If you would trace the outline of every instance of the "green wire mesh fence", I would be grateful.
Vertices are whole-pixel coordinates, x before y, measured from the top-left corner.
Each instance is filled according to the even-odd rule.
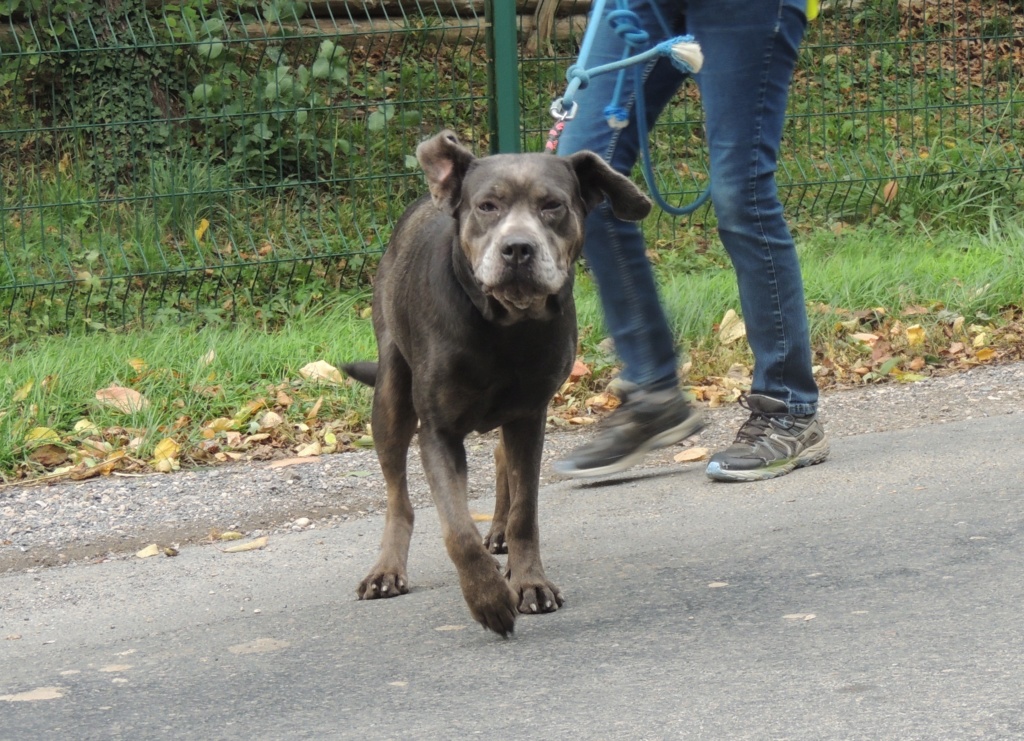
[[[1020,179],[1024,162],[1024,7],[1020,0],[823,0],[821,15],[809,25],[792,90],[778,176],[780,194],[791,221],[857,221],[886,210],[899,218],[900,197],[923,191],[948,202],[972,198]],[[564,90],[566,68],[576,60],[576,42],[582,35],[590,2],[540,0],[540,5],[557,5],[558,12],[550,18],[527,17],[520,25],[524,41],[521,54],[524,145],[533,151],[542,146],[551,123],[546,111],[554,90]],[[670,204],[690,204],[707,185],[707,160],[697,85],[685,84],[651,134],[657,186]],[[653,239],[671,239],[679,228],[714,224],[711,209],[706,206],[684,222],[657,210],[644,224]],[[992,188],[977,187],[981,180]]]
[[[442,128],[453,128],[482,154],[509,136],[496,128],[513,120],[524,150],[541,151],[549,127],[548,104],[563,91],[590,4],[579,0],[518,0],[516,23],[488,23],[496,15],[489,0],[328,0],[317,2],[198,0],[158,3],[147,0],[7,0],[0,3],[0,326],[7,342],[44,332],[140,326],[186,315],[224,322],[244,313],[272,322],[361,283],[406,203],[424,190],[413,155],[417,142]],[[853,220],[899,205],[898,192],[945,189],[955,199],[970,182],[1016,179],[1022,170],[1024,29],[1020,0],[833,0],[809,29],[793,90],[778,183],[791,218]],[[686,84],[653,133],[658,186],[670,201],[690,202],[707,182],[697,86]],[[646,223],[654,237],[671,238],[682,222],[661,214]],[[494,64],[494,50],[508,47],[509,34],[519,50],[519,65]],[[518,74],[518,100],[494,100],[508,84]],[[697,212],[684,226],[713,221],[707,209]],[[496,119],[493,110],[511,105],[520,115]]]
[[[476,142],[487,141],[487,58],[482,11],[467,3],[442,9],[431,3],[237,3],[184,0],[177,4],[122,0],[112,12],[103,1],[51,3],[39,10],[19,5],[0,25],[0,242],[0,304],[10,333],[89,327],[124,327],[183,313],[206,314],[212,321],[246,311],[268,316],[360,280],[366,256],[381,251],[400,207],[421,189],[413,151],[425,133],[458,121],[460,132]]]

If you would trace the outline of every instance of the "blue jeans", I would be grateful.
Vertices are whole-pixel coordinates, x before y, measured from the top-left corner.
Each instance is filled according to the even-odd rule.
[[[819,393],[812,373],[810,342],[802,279],[794,242],[784,218],[775,178],[789,87],[806,24],[804,0],[631,0],[630,4],[655,43],[664,36],[651,11],[653,2],[664,18],[675,23],[675,32],[692,34],[702,47],[705,65],[694,78],[700,89],[710,160],[711,196],[721,239],[736,271],[742,312],[755,362],[751,391],[785,402],[791,414],[815,414]],[[676,386],[678,361],[673,336],[661,305],[639,224],[617,220],[605,203],[588,215],[584,255],[599,287],[606,322],[623,365],[622,378],[651,391]],[[559,154],[589,149],[604,157],[615,170],[628,175],[639,158],[633,76],[629,73],[618,103],[629,108],[630,123],[625,129],[610,128],[604,120],[604,108],[611,103],[617,74],[596,75],[575,97],[580,112],[566,126],[559,143]],[[666,58],[658,58],[644,70],[645,117],[651,126],[686,78]],[[620,59],[623,42],[603,24],[586,65],[590,67]]]

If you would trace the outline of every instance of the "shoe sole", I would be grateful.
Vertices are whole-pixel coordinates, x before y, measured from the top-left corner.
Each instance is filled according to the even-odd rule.
[[[557,462],[553,468],[559,475],[574,478],[596,477],[620,472],[632,467],[637,464],[649,453],[659,449],[667,447],[683,440],[702,430],[706,425],[703,415],[694,414],[675,427],[669,429],[651,438],[639,447],[635,451],[611,464],[597,468],[581,469],[561,469]]]
[[[706,470],[707,476],[718,481],[743,482],[767,480],[787,474],[798,468],[819,464],[826,460],[830,452],[827,440],[823,440],[808,448],[799,456],[772,465],[764,468],[744,470],[733,470],[723,469],[719,463],[715,461],[709,463]]]

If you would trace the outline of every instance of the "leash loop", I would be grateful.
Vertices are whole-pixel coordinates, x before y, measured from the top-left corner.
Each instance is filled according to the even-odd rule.
[[[574,99],[576,92],[587,87],[594,76],[617,71],[617,78],[611,102],[602,110],[607,124],[612,129],[624,129],[630,125],[630,110],[619,102],[623,93],[627,68],[633,65],[635,83],[634,106],[635,110],[646,110],[644,103],[642,65],[658,57],[668,57],[673,66],[684,74],[693,75],[700,71],[704,59],[699,44],[690,35],[674,37],[650,46],[650,33],[640,26],[639,16],[628,8],[624,0],[614,0],[616,8],[604,14],[605,0],[594,0],[591,11],[591,20],[584,34],[577,63],[570,66],[566,72],[567,86],[565,93],[551,103],[549,111],[555,123],[549,131],[544,151],[556,153],[558,140],[566,124],[576,116],[579,107]],[[692,203],[681,207],[671,206],[659,193],[651,161],[648,126],[644,116],[636,116],[637,122],[642,170],[653,199],[662,209],[673,215],[688,215],[706,203],[710,196],[710,182]],[[623,54],[621,60],[590,68],[585,66],[598,29],[603,21],[623,40]],[[671,29],[655,6],[651,5],[654,15],[666,37]],[[636,52],[639,47],[647,47],[646,51]]]

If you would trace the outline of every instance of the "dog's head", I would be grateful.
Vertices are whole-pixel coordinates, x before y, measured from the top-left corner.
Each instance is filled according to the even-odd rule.
[[[445,131],[419,145],[416,155],[423,168],[434,204],[457,219],[459,242],[481,291],[507,313],[506,321],[544,317],[551,297],[559,294],[571,279],[573,264],[581,252],[586,214],[607,198],[615,215],[624,220],[640,220],[650,212],[651,203],[630,180],[611,169],[599,156],[587,151],[564,157],[542,154],[495,155],[478,159],[449,131]]]

